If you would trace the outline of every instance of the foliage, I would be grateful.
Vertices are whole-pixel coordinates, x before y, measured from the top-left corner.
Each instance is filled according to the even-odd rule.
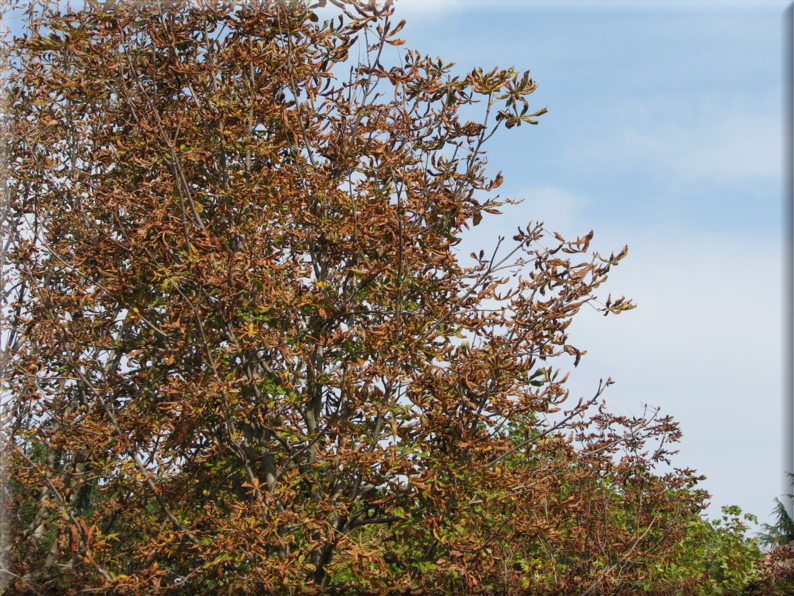
[[[750,595],[768,596],[794,593],[794,550],[791,543],[774,548],[765,554],[758,567],[758,577],[749,583],[743,593]]]
[[[794,550],[792,550],[792,539],[794,539],[794,524],[785,506],[779,499],[775,499],[776,504],[773,514],[778,520],[773,524],[761,524],[762,531],[757,533],[758,541],[767,551],[759,567],[760,577],[755,579],[748,587],[748,594],[791,594],[794,589]],[[784,497],[793,498],[789,494]],[[790,480],[794,476],[789,474]]]
[[[6,43],[10,68],[6,78],[8,250],[6,254],[3,434],[12,473],[4,489],[14,530],[6,576],[19,594],[90,590],[117,594],[200,593],[565,593],[594,594],[669,589],[690,551],[727,571],[708,575],[706,585],[736,586],[749,574],[736,520],[721,528],[693,522],[706,503],[693,471],[655,472],[680,434],[673,420],[650,412],[635,418],[616,416],[597,403],[601,393],[563,409],[568,393],[554,357],[585,354],[567,342],[566,329],[579,309],[588,304],[607,314],[634,308],[626,299],[598,301],[594,293],[628,250],[605,257],[588,251],[593,232],[570,242],[532,222],[517,231],[512,245],[463,259],[455,249],[464,231],[509,201],[492,196],[503,176],[486,177],[484,145],[498,129],[538,123],[527,100],[537,83],[511,68],[453,76],[451,65],[407,49],[391,67],[385,49],[400,45],[390,3],[335,2],[340,17],[320,23],[315,6],[278,2],[182,2],[100,5],[91,0],[78,12],[36,3],[24,5],[25,34]],[[461,120],[479,107],[481,122]]]
[[[722,519],[709,521],[698,516],[692,517],[684,538],[663,563],[654,567],[650,579],[649,586],[662,582],[669,584],[668,593],[708,595],[741,594],[748,584],[761,578],[759,566],[762,555],[755,540],[745,537],[748,530],[747,522],[757,523],[755,516],[746,513],[742,519],[740,507],[722,507]]]
[[[759,543],[764,546],[769,547],[781,546],[790,543],[794,538],[794,523],[788,513],[784,505],[780,500],[775,498],[776,505],[773,512],[777,519],[775,523],[770,525],[765,523],[761,526],[763,531],[759,533]]]

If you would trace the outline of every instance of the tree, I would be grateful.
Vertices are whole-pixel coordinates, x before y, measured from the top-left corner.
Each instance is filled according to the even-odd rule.
[[[593,232],[570,242],[534,223],[519,228],[510,246],[500,237],[493,252],[460,256],[455,248],[465,230],[509,202],[493,195],[503,176],[486,177],[484,145],[498,129],[535,123],[546,110],[528,109],[535,81],[511,68],[453,76],[452,65],[408,49],[390,66],[384,49],[401,45],[391,3],[335,2],[339,17],[321,23],[314,5],[253,0],[240,5],[212,1],[101,5],[91,0],[80,10],[25,3],[25,34],[6,43],[8,245],[5,287],[3,439],[11,472],[5,491],[13,533],[6,576],[16,592],[101,591],[120,594],[209,593],[586,593],[665,589],[675,583],[661,574],[649,585],[649,570],[671,558],[707,499],[692,471],[655,472],[681,434],[669,416],[619,417],[596,405],[608,381],[589,399],[563,409],[568,393],[554,357],[585,354],[567,342],[566,329],[579,309],[588,304],[609,315],[634,307],[624,298],[599,303],[594,293],[628,249],[606,257],[588,251]],[[482,121],[461,121],[477,107]]]
[[[794,522],[789,515],[784,503],[775,498],[776,505],[772,513],[777,518],[774,524],[761,524],[762,531],[757,533],[758,541],[767,551],[760,566],[760,577],[749,586],[748,593],[753,594],[789,594],[794,586],[794,566],[792,562],[794,555],[791,542],[794,537]],[[787,494],[783,496],[791,500],[792,495]],[[793,474],[788,474],[790,478],[794,478]]]
[[[764,523],[761,527],[763,531],[758,534],[760,544],[772,548],[790,543],[794,538],[794,522],[789,515],[784,504],[777,497],[775,500],[776,505],[772,513],[778,520],[772,525]],[[785,497],[789,499],[793,498],[791,494],[786,494]],[[792,479],[794,475],[789,474]]]
[[[652,571],[650,585],[661,583],[669,587],[667,593],[712,595],[731,594],[746,594],[749,586],[762,583],[766,578],[762,565],[762,554],[755,540],[747,538],[748,525],[744,522],[757,523],[757,517],[747,513],[741,518],[741,509],[736,506],[723,507],[721,519],[707,520],[693,515],[684,538]]]

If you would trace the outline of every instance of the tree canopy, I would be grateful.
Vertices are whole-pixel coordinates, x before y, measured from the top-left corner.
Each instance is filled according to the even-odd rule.
[[[719,531],[699,518],[707,497],[692,470],[657,471],[681,433],[673,420],[650,410],[640,417],[615,416],[599,400],[607,379],[586,399],[570,399],[557,357],[584,355],[565,335],[574,315],[586,304],[613,315],[634,307],[624,299],[599,301],[595,293],[628,250],[605,256],[589,250],[593,232],[568,241],[533,221],[479,254],[461,255],[456,248],[466,230],[513,202],[494,194],[504,178],[486,170],[485,147],[496,131],[537,123],[546,108],[529,107],[536,81],[513,68],[457,73],[452,64],[402,47],[392,3],[331,0],[338,16],[321,21],[317,5],[251,0],[241,3],[208,0],[105,4],[90,0],[80,10],[33,2],[15,6],[25,19],[25,33],[5,41],[4,220],[3,440],[9,480],[3,488],[8,537],[2,571],[14,593],[162,593],[543,594],[664,593],[739,585],[752,571],[720,576],[691,561],[731,560],[740,520]]]

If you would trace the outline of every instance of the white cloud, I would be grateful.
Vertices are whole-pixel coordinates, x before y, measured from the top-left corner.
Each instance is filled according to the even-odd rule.
[[[432,13],[449,12],[454,10],[471,9],[481,10],[528,9],[534,12],[547,11],[558,13],[572,12],[579,13],[586,11],[624,14],[630,11],[675,12],[713,10],[715,3],[711,0],[633,0],[629,2],[622,0],[567,0],[563,3],[558,0],[534,0],[530,3],[523,0],[396,0],[397,9],[408,7],[420,14],[424,11]],[[720,11],[737,11],[758,10],[759,0],[740,0],[720,3]],[[785,0],[766,0],[766,5],[786,7]]]
[[[489,252],[495,248],[497,237],[501,236],[508,240],[502,247],[512,246],[511,238],[516,234],[518,227],[526,228],[530,220],[534,222],[543,222],[545,229],[562,234],[566,239],[584,235],[592,229],[592,222],[588,228],[583,215],[586,208],[591,202],[590,198],[553,185],[546,185],[537,187],[524,187],[515,192],[507,187],[500,197],[523,200],[519,206],[504,206],[501,210],[504,214],[497,216],[485,215],[481,224],[464,233],[462,242],[458,248],[460,254],[465,256],[482,249]],[[624,245],[619,245],[618,250]]]
[[[525,199],[520,209],[531,214],[534,220],[543,222],[550,229],[564,233],[574,226],[581,218],[583,210],[590,202],[590,198],[572,193],[566,189],[550,185],[539,187],[527,188],[518,193],[517,197]]]
[[[608,407],[625,414],[641,415],[644,404],[661,408],[662,413],[680,422],[684,436],[673,466],[693,468],[708,478],[702,485],[714,495],[709,515],[718,516],[722,505],[736,504],[767,522],[774,498],[781,493],[782,340],[782,249],[778,238],[709,232],[660,225],[655,226],[598,225],[591,248],[607,255],[628,243],[630,255],[610,272],[609,280],[596,291],[599,298],[627,296],[639,304],[635,310],[607,318],[585,305],[569,327],[569,343],[588,352],[575,370],[572,359],[562,359],[554,365],[573,372],[568,384],[573,402],[593,395],[600,379],[612,378],[617,383],[604,394]],[[520,195],[528,199],[519,209],[546,223],[546,228],[571,236],[588,231],[584,209],[592,200],[557,186],[527,188]],[[493,218],[465,237],[461,254],[492,246],[496,233],[510,238],[517,224],[521,224],[515,216]]]
[[[570,379],[573,397],[592,395],[599,378],[612,377],[617,383],[606,392],[607,403],[621,412],[639,414],[643,403],[659,407],[680,422],[684,435],[679,454],[672,463],[677,467],[691,467],[708,477],[703,486],[715,496],[711,514],[717,515],[721,505],[737,504],[765,520],[772,507],[772,498],[780,494],[782,381],[782,251],[774,239],[708,235],[703,233],[642,229],[608,231],[606,242],[627,241],[633,251],[614,271],[600,292],[617,296],[625,294],[638,302],[638,308],[615,318],[599,316],[585,308],[570,326],[570,341],[588,353]]]
[[[435,17],[448,14],[457,13],[464,9],[487,6],[487,0],[396,0],[395,5],[395,16],[400,18]]]
[[[651,101],[646,98],[622,101],[615,109],[616,121],[609,129],[599,128],[598,133],[583,141],[585,148],[582,155],[591,166],[606,165],[611,168],[628,170],[635,169],[669,173],[670,177],[679,182],[698,180],[723,184],[756,177],[778,177],[782,169],[782,135],[779,108],[770,101],[761,106],[752,107],[733,102],[732,106],[726,98],[712,95],[681,105]]]

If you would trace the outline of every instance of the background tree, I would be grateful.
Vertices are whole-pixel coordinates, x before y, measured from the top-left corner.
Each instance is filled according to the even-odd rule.
[[[7,575],[15,592],[101,591],[118,594],[311,592],[392,593],[612,593],[640,589],[665,593],[676,580],[651,570],[670,561],[706,502],[693,471],[654,472],[680,434],[669,417],[617,417],[595,404],[608,381],[591,398],[565,410],[565,378],[549,362],[566,352],[578,360],[584,353],[567,342],[566,329],[583,304],[610,314],[633,308],[625,299],[598,303],[594,293],[627,251],[606,258],[588,251],[593,232],[570,242],[534,223],[518,229],[511,245],[463,258],[454,248],[465,230],[510,201],[491,196],[503,176],[486,177],[484,145],[498,129],[538,123],[527,99],[537,84],[511,68],[453,76],[452,65],[407,49],[389,66],[384,49],[401,45],[391,3],[333,2],[340,16],[320,24],[315,5],[277,2],[182,2],[103,5],[90,1],[79,11],[31,2],[17,7],[25,16],[25,33],[4,46],[9,55],[6,195],[11,225],[5,304],[3,438],[12,471],[6,492],[13,531]],[[461,120],[480,107],[480,122]]]
[[[761,532],[757,533],[759,543],[766,551],[763,560],[759,566],[761,575],[748,587],[748,593],[755,594],[789,594],[794,588],[794,551],[791,544],[794,537],[794,524],[783,502],[776,498],[776,504],[772,513],[776,518],[775,524],[761,524]],[[783,496],[791,500],[792,495],[787,494]],[[794,475],[788,474],[793,479]]]
[[[784,504],[780,500],[776,498],[773,513],[777,521],[773,524],[761,524],[762,532],[759,533],[759,542],[764,546],[772,548],[790,543],[794,538],[794,522],[789,515]],[[794,498],[788,493],[785,497],[789,499]],[[789,474],[792,479],[794,475]]]

